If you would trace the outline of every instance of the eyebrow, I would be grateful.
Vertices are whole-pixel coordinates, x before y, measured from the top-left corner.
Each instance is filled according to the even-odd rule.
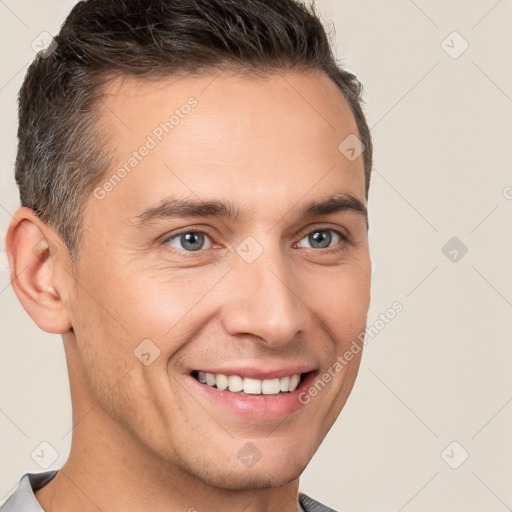
[[[203,200],[187,198],[171,197],[166,198],[157,206],[149,208],[138,215],[129,219],[136,225],[144,225],[154,220],[165,219],[195,217],[217,217],[237,221],[248,219],[247,211],[243,211],[228,200]],[[366,206],[352,194],[346,193],[340,193],[322,199],[318,199],[306,204],[301,210],[302,216],[306,218],[321,215],[325,215],[342,212],[351,212],[361,215],[368,225],[368,215]]]

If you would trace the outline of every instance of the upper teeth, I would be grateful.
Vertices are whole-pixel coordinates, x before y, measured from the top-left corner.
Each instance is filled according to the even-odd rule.
[[[247,394],[259,394],[272,395],[281,392],[290,392],[296,389],[300,380],[300,374],[279,378],[260,380],[247,377],[243,378],[237,375],[229,376],[222,374],[216,374],[199,371],[197,380],[210,386],[215,386],[220,390],[228,390],[232,392],[243,392]]]

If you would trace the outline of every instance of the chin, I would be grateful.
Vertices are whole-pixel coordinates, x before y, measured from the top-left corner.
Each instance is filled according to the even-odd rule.
[[[216,474],[208,474],[198,475],[200,479],[212,486],[232,490],[252,490],[265,489],[283,486],[299,478],[306,466],[300,467],[287,468],[286,472],[282,472],[282,468],[268,467],[258,467],[230,470],[221,470]]]
[[[213,457],[211,453],[200,459],[196,457],[191,460],[181,459],[181,467],[195,478],[213,487],[232,490],[251,490],[265,489],[283,486],[299,478],[313,454],[297,449],[284,452],[277,450],[266,450],[258,460],[248,461],[244,464],[238,457],[223,457],[220,453],[217,459]]]

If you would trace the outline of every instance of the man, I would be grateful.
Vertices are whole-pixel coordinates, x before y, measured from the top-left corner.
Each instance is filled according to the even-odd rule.
[[[88,0],[75,5],[51,47],[30,66],[20,93],[19,141],[16,171],[22,206],[16,211],[6,239],[13,289],[40,329],[62,335],[68,367],[73,411],[73,438],[69,458],[60,470],[24,475],[17,490],[1,510],[90,511],[331,511],[299,490],[299,478],[345,404],[356,379],[370,298],[370,267],[366,208],[372,160],[372,142],[360,104],[360,84],[354,76],[336,65],[323,28],[314,10],[291,0]]]

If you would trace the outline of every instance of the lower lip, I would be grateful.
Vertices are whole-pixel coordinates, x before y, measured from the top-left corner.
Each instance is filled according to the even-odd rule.
[[[300,403],[299,396],[303,390],[307,389],[317,373],[316,371],[311,371],[305,377],[294,391],[281,393],[276,395],[242,395],[224,390],[220,390],[214,387],[201,383],[190,374],[189,377],[200,393],[203,393],[211,400],[222,407],[234,412],[242,416],[254,419],[277,419],[282,418],[299,410],[306,404]]]

